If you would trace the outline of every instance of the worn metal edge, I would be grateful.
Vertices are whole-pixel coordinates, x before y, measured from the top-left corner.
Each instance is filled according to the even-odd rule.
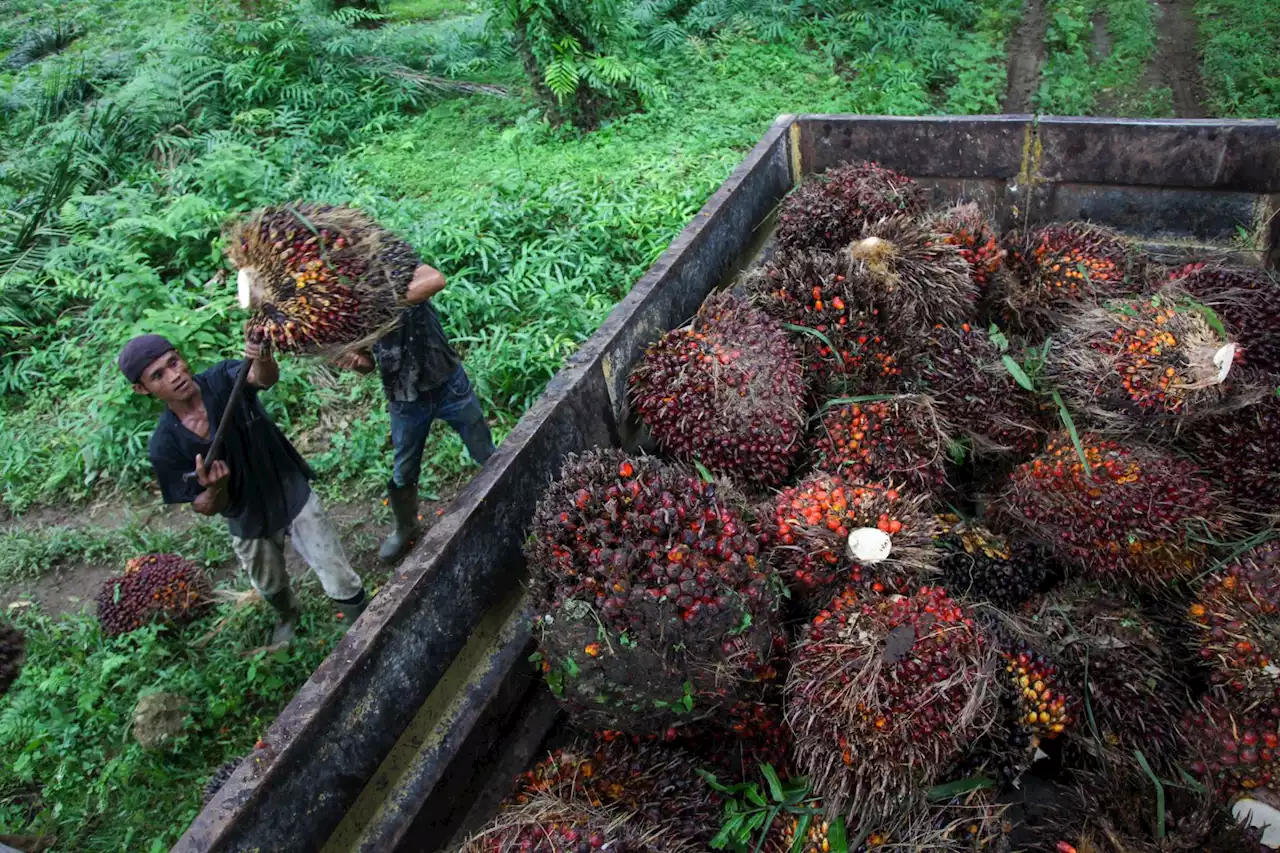
[[[264,804],[279,778],[305,762],[315,740],[313,727],[332,712],[348,690],[351,677],[372,666],[382,632],[392,630],[412,615],[421,590],[443,567],[448,547],[485,500],[502,498],[501,481],[545,423],[579,386],[589,381],[625,323],[665,281],[666,275],[698,240],[746,177],[766,165],[780,143],[785,146],[793,116],[782,114],[639,281],[592,336],[571,356],[510,434],[484,469],[461,491],[443,517],[427,533],[404,564],[271,725],[264,738],[269,748],[254,751],[203,809],[173,847],[171,853],[199,853],[222,850]],[[323,829],[326,838],[342,815]],[[344,812],[350,803],[330,803]],[[433,683],[420,692],[425,696],[434,687]]]

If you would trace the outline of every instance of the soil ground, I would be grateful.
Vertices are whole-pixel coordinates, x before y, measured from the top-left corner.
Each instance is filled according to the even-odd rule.
[[[1001,110],[1006,113],[1024,113],[1032,111],[1032,99],[1040,84],[1040,72],[1045,56],[1044,40],[1048,24],[1043,0],[1024,0],[1021,20],[1008,46],[1007,87]]]
[[[1143,88],[1148,91],[1165,85],[1172,90],[1175,113],[1178,118],[1204,118],[1207,114],[1208,97],[1200,72],[1201,58],[1197,47],[1198,33],[1194,12],[1194,0],[1154,0],[1159,10],[1157,52],[1143,79]]]

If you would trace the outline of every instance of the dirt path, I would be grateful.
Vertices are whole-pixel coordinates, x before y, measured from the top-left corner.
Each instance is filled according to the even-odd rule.
[[[1025,113],[1031,111],[1033,98],[1039,86],[1041,67],[1044,61],[1044,41],[1048,24],[1044,0],[1024,0],[1022,17],[1008,47],[1007,86],[1001,110],[1006,113]]]
[[[1105,11],[1100,9],[1094,13],[1092,18],[1094,57],[1095,63],[1102,64],[1111,55],[1113,47],[1111,36],[1108,29],[1109,20]],[[1097,92],[1095,114],[1108,116],[1116,114],[1114,93],[1107,91]]]
[[[1171,89],[1176,118],[1203,118],[1207,116],[1208,97],[1200,72],[1200,55],[1198,51],[1198,31],[1194,11],[1194,0],[1154,0],[1159,12],[1157,52],[1143,78],[1144,89],[1151,89],[1166,86]]]

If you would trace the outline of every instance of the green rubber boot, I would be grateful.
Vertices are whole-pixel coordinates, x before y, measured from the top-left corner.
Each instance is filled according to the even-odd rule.
[[[277,611],[278,620],[271,639],[271,645],[286,645],[294,640],[297,621],[301,614],[301,605],[290,587],[286,586],[283,590],[266,598],[267,602]]]
[[[418,492],[416,484],[399,487],[392,481],[388,486],[388,501],[395,518],[395,528],[382,544],[379,550],[379,559],[384,563],[393,563],[398,561],[410,550],[420,531],[418,523]]]

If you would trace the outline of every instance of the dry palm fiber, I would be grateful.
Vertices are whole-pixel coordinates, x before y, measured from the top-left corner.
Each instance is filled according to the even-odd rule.
[[[844,402],[840,399],[830,401],[812,431],[809,442],[814,468],[857,481],[877,481],[887,479],[902,482],[910,489],[924,494],[945,488],[947,481],[945,463],[949,437],[932,401],[925,395],[898,395],[882,399]]]
[[[1226,380],[1235,358],[1236,346],[1211,326],[1202,311],[1192,306],[1182,291],[1167,287],[1152,296],[1118,300],[1103,306],[1083,307],[1053,332],[1044,367],[1047,378],[1061,391],[1073,410],[1115,431],[1147,426],[1176,426],[1186,419],[1208,414],[1228,402]]]
[[[225,236],[227,255],[240,273],[242,302],[256,310],[248,323],[249,330],[259,330],[279,351],[331,355],[367,345],[390,329],[398,319],[408,287],[419,262],[412,248],[364,213],[351,207],[299,203],[258,209],[232,225]]]
[[[1243,793],[1274,806],[1280,802],[1280,764],[1280,707],[1274,701],[1250,705],[1237,696],[1224,703],[1206,695],[1181,721],[1189,741],[1186,757],[1189,761],[1188,769],[1218,796],[1226,800]]]
[[[707,482],[686,466],[611,450],[596,450],[567,459],[559,477],[544,493],[536,509],[526,550],[544,670],[551,686],[580,725],[644,734],[714,715],[744,697],[748,686],[777,676],[771,660],[784,642],[775,615],[779,581],[762,559],[731,485]]]
[[[1172,271],[1166,279],[1215,311],[1229,334],[1242,346],[1241,360],[1243,364],[1273,373],[1280,373],[1280,283],[1275,274],[1259,268],[1236,267],[1199,262],[1186,265]]]
[[[1005,516],[1055,553],[1064,563],[1081,568],[1087,575],[1108,582],[1125,581],[1141,587],[1156,587],[1196,574],[1205,562],[1208,547],[1201,541],[1206,533],[1221,536],[1236,522],[1214,483],[1201,475],[1194,463],[1142,445],[1124,445],[1092,433],[1082,433],[1080,453],[1066,433],[1052,436],[1042,453],[1015,470],[999,501]]]
[[[924,211],[923,193],[913,180],[906,176],[870,162],[838,165],[821,174],[810,176],[782,202],[776,237],[779,247],[788,250],[813,248],[831,250],[843,249],[860,234],[865,224],[898,214],[917,215]]]
[[[727,291],[708,298],[690,325],[669,332],[649,347],[629,378],[632,403],[664,452],[686,461],[698,460],[714,472],[732,475],[738,482],[765,487],[779,484],[790,472],[801,446],[805,425],[805,380],[798,354],[779,323]]]
[[[968,263],[957,246],[948,241],[947,236],[910,217],[895,216],[867,224],[860,237],[846,249],[853,266],[865,271],[857,278],[864,278],[874,289],[876,301],[883,306],[885,318],[891,327],[907,340],[939,324],[958,325],[974,318],[979,294]]]
[[[508,804],[518,806],[548,795],[565,802],[620,810],[645,826],[662,830],[669,837],[706,846],[717,830],[721,799],[701,778],[702,766],[682,750],[659,744],[642,742],[617,732],[606,731],[589,738],[579,738],[569,745],[553,752],[521,777],[520,788]]]
[[[457,853],[623,853],[695,853],[700,847],[681,838],[673,837],[616,807],[594,807],[584,803],[567,801],[548,794],[538,794],[521,803],[507,806],[488,824],[460,846]]]
[[[899,488],[890,482],[862,482],[818,471],[777,496],[772,516],[760,519],[761,544],[771,548],[770,555],[796,593],[816,610],[847,584],[882,582],[896,590],[913,588],[919,580],[937,573],[937,559],[932,540],[936,523],[926,507],[926,497]]]
[[[25,657],[25,634],[10,623],[0,621],[0,696],[4,695],[20,675]]]
[[[1095,584],[1075,582],[1052,591],[1033,615],[1017,618],[1006,616],[1002,621],[1009,637],[1054,662],[1064,691],[1078,700],[1077,724],[1066,729],[1076,743],[1096,758],[1131,757],[1134,749],[1141,749],[1154,766],[1164,766],[1181,745],[1178,720],[1190,704],[1189,688],[1181,681],[1171,642],[1140,607],[1123,594],[1109,592]]]
[[[1277,702],[1280,698],[1280,671],[1273,662],[1280,649],[1280,542],[1272,540],[1240,555],[1227,565],[1206,578],[1187,615],[1194,628],[1200,655],[1210,669],[1211,684],[1222,699],[1238,694],[1251,702]]]
[[[1025,233],[1014,232],[1006,237],[1012,267],[1016,274],[1005,279],[1008,289],[1002,294],[1006,309],[1020,326],[1043,331],[1053,325],[1055,316],[1061,314],[1070,315],[1078,304],[1095,304],[1101,300],[1137,294],[1147,290],[1146,262],[1141,253],[1113,231],[1085,223],[1073,222],[1050,225]]]
[[[815,394],[852,387],[858,394],[896,388],[902,371],[899,354],[906,344],[894,339],[875,287],[864,265],[852,263],[847,254],[812,251],[779,252],[771,261],[747,274],[743,284],[753,303],[767,314],[786,325],[800,351],[809,387]]]
[[[1008,251],[1000,246],[994,225],[982,212],[977,204],[971,202],[958,204],[946,209],[929,215],[925,221],[929,229],[942,235],[947,243],[956,246],[969,268],[971,277],[979,295],[984,296],[991,290],[1000,276],[1008,273],[1004,262]]]
[[[1280,515],[1280,395],[1270,393],[1248,406],[1214,415],[1187,425],[1178,435],[1178,445],[1195,459],[1209,476],[1225,485],[1231,500],[1243,509],[1265,515]]]
[[[942,573],[941,584],[954,596],[973,603],[988,602],[1004,610],[1015,610],[1043,592],[1057,575],[1057,569],[1051,557],[1041,548],[1021,538],[1006,536],[979,522],[964,520],[952,513],[936,515],[938,530],[935,542],[939,552]]]
[[[130,632],[153,622],[169,624],[185,624],[193,620],[202,608],[212,602],[212,589],[207,577],[196,565],[174,554],[163,554],[133,570],[106,580],[97,596],[97,617],[105,635],[116,636]]]
[[[954,429],[954,437],[965,442],[975,456],[1011,455],[1024,457],[1038,448],[1044,440],[1043,413],[1034,395],[1019,386],[1002,360],[1003,352],[991,333],[964,323],[957,326],[937,326],[923,339],[920,346],[910,357],[906,368],[910,387],[930,396],[941,416]]]
[[[991,723],[997,699],[990,682],[996,667],[994,654],[968,612],[936,587],[922,587],[909,595],[883,594],[847,587],[812,622],[805,638],[795,650],[787,687],[787,720],[795,737],[796,763],[825,802],[829,814],[880,821],[913,799]]]

